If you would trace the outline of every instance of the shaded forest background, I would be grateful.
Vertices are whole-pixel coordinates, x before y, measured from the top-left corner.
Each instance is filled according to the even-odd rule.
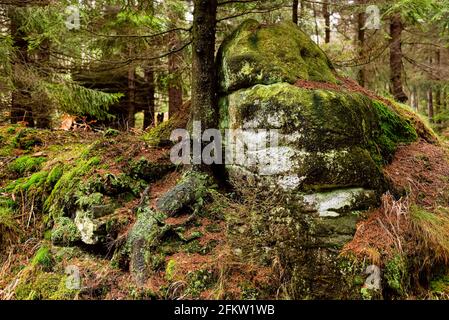
[[[85,126],[105,126],[123,129],[143,129],[156,125],[155,113],[166,113],[165,118],[179,110],[184,102],[190,99],[191,88],[193,1],[169,0],[160,1],[104,0],[63,1],[41,0],[1,0],[0,8],[0,121],[18,123],[43,128],[58,127],[67,116]],[[257,1],[251,0],[229,1],[223,0],[218,2],[217,46],[230,31],[247,18],[255,18],[267,24],[288,20],[298,24],[317,43],[324,49],[339,70],[345,75],[357,80],[361,85],[378,93],[412,105],[414,109],[427,116],[437,129],[444,130],[449,123],[448,86],[449,3],[445,0],[352,1],[298,0]],[[68,5],[78,5],[80,10],[80,28],[67,28]],[[375,13],[368,7],[374,4],[379,8],[380,23],[378,27],[371,27]]]

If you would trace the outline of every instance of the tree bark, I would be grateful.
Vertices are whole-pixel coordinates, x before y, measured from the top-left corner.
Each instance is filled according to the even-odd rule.
[[[176,113],[181,108],[183,101],[183,94],[181,77],[180,72],[180,68],[182,61],[182,54],[179,52],[169,55],[168,60],[169,84],[168,86],[169,112],[170,117]],[[169,44],[170,50],[174,50],[178,48],[180,42],[179,39],[179,35],[175,32],[170,35]]]
[[[151,65],[145,69],[145,81],[148,89],[147,96],[148,97],[146,110],[145,108],[144,113],[144,129],[146,129],[153,126],[154,125],[155,105],[155,80],[153,66]]]
[[[443,99],[441,107],[444,109],[442,110],[447,110],[447,90],[443,88]]]
[[[390,28],[390,35],[391,39],[390,46],[390,70],[391,90],[394,97],[397,101],[405,103],[408,99],[408,98],[403,89],[402,70],[402,60],[403,56],[402,49],[402,39],[403,25],[401,17],[399,14],[395,14],[395,15],[391,17]]]
[[[317,10],[314,2],[312,6],[313,8],[314,19],[315,27],[315,32],[317,44],[320,45],[320,41],[319,32],[318,23]]]
[[[193,42],[192,55],[192,121],[202,121],[202,128],[213,128],[216,123],[216,78],[215,55],[217,3],[217,0],[194,0]]]
[[[428,111],[429,121],[432,122],[433,122],[434,114],[434,110],[433,95],[433,91],[431,87],[428,89],[427,96]]]
[[[323,2],[323,15],[325,23],[325,43],[330,43],[331,37],[331,30],[330,19],[329,4],[327,0]]]
[[[418,90],[416,86],[413,87],[412,98],[412,108],[417,112],[419,112],[419,94]]]
[[[365,15],[364,11],[360,11],[357,16],[357,39],[359,55],[359,60],[362,64],[359,69],[357,75],[357,79],[359,84],[365,88],[367,80],[365,62],[365,31],[364,27],[366,22]],[[364,0],[358,0],[357,3],[358,5],[364,4]]]
[[[136,89],[135,78],[135,67],[131,65],[128,70],[128,110],[127,125],[128,129],[134,128],[135,124],[135,115],[136,111],[135,102]]]
[[[440,111],[441,113],[442,105],[442,93],[440,83],[441,78],[440,78],[441,58],[441,53],[440,49],[436,49],[436,61],[437,73],[436,77],[438,81],[438,83],[435,90],[435,106],[434,110],[435,114],[439,114]]]
[[[293,0],[292,11],[292,22],[298,25],[298,10],[299,0]]]

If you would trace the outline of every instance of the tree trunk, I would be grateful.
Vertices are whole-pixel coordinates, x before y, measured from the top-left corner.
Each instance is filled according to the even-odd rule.
[[[434,113],[437,115],[441,112],[442,108],[442,96],[441,89],[438,85],[437,88],[435,90],[435,100]]]
[[[441,53],[440,49],[436,49],[436,62],[437,72],[436,77],[438,81],[438,83],[436,87],[435,96],[435,106],[434,111],[437,116],[441,111],[442,109],[442,94],[440,82],[441,78],[440,79],[441,61]]]
[[[428,111],[429,121],[432,122],[433,122],[434,114],[434,110],[433,95],[433,91],[431,87],[428,89],[427,96]]]
[[[128,129],[134,128],[135,124],[135,97],[136,93],[135,74],[135,67],[131,65],[129,68],[128,73],[128,110],[127,125]]]
[[[314,2],[313,4],[313,11],[314,17],[315,29],[316,41],[319,46],[320,44],[319,35],[318,20],[316,7]]]
[[[147,96],[148,97],[146,110],[145,108],[144,112],[144,129],[146,129],[153,126],[154,125],[155,105],[155,80],[153,66],[151,65],[145,69],[145,80],[147,87],[148,91]]]
[[[329,4],[327,0],[323,2],[323,15],[325,23],[325,43],[330,43],[331,37],[331,30],[330,19]]]
[[[298,10],[299,0],[293,0],[292,11],[292,20],[297,26],[298,24]]]
[[[362,11],[360,11],[357,16],[357,42],[359,54],[359,60],[362,64],[359,69],[357,75],[357,79],[359,83],[362,87],[365,87],[367,80],[365,64],[365,31],[364,27],[366,22],[365,17],[365,13]],[[364,4],[364,0],[359,0],[356,2],[360,5]]]
[[[443,97],[442,98],[442,107],[444,111],[446,111],[448,107],[447,98],[448,98],[447,91],[447,90],[443,88],[442,93]]]
[[[192,55],[192,120],[202,122],[202,128],[213,128],[216,123],[216,81],[215,52],[216,30],[217,0],[194,0],[193,42]]]
[[[196,132],[197,124],[194,122],[200,122],[202,130],[217,127],[217,84],[216,75],[215,52],[217,13],[217,0],[194,0],[194,7],[192,33],[193,38],[192,49],[192,64],[191,113],[191,119],[194,123],[193,130],[193,170],[207,172],[211,170],[202,163],[202,151],[198,149],[202,144],[200,133]]]
[[[175,52],[177,53],[170,54],[168,58],[169,86],[168,84],[169,114],[170,117],[176,113],[181,107],[183,102],[183,94],[181,76],[180,72],[180,68],[182,61],[182,54],[179,52]],[[170,35],[169,44],[171,50],[176,50],[179,46],[179,35],[175,32]]]
[[[390,46],[390,69],[391,91],[394,97],[397,101],[405,103],[408,99],[408,98],[403,89],[402,72],[402,60],[403,56],[402,49],[402,36],[403,26],[400,15],[397,14],[391,17],[390,28],[390,35],[391,39]]]
[[[412,108],[417,112],[419,112],[419,95],[418,90],[416,86],[413,87],[412,98]]]
[[[24,74],[20,70],[24,68],[29,63],[28,48],[28,43],[26,39],[26,35],[20,30],[20,22],[15,8],[11,7],[8,12],[10,20],[10,32],[13,40],[16,53],[14,60],[12,61],[14,76],[13,80],[15,89],[12,93],[10,119],[12,124],[22,122],[31,127],[34,127],[34,121],[31,106],[29,105],[30,97],[20,78]]]

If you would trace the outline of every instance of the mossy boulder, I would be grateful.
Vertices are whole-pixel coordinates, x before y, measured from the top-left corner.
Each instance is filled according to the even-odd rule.
[[[179,213],[182,209],[195,204],[198,200],[202,198],[211,184],[207,175],[193,172],[188,172],[179,183],[160,198],[157,200],[156,206],[159,211],[169,216],[173,216]]]
[[[138,285],[143,285],[150,274],[155,264],[155,260],[159,259],[156,255],[156,249],[162,239],[172,228],[164,223],[166,216],[162,214],[152,211],[147,207],[139,210],[136,222],[131,230],[127,240],[126,250],[129,254],[130,262],[130,270],[134,277]]]
[[[112,214],[106,214],[109,209],[102,206],[95,206],[88,211],[78,210],[75,217],[74,222],[81,236],[82,242],[89,245],[95,245],[99,243],[104,244],[109,239],[115,239],[121,228],[129,222],[127,218],[114,213]]]
[[[219,52],[219,72],[220,90],[225,93],[252,86],[256,84],[271,84],[281,82],[295,83],[299,79],[337,83],[334,73],[334,69],[329,59],[324,53],[299,27],[292,23],[285,23],[273,25],[264,25],[254,20],[248,20],[241,25],[232,35],[225,40]]]
[[[278,83],[270,85],[258,85],[232,93],[222,98],[220,105],[220,125],[222,129],[243,129],[239,138],[230,145],[235,148],[239,142],[251,145],[268,134],[263,130],[277,130],[279,139],[277,146],[263,146],[255,151],[249,151],[242,162],[237,161],[228,167],[231,177],[249,177],[253,180],[268,180],[269,184],[283,189],[304,191],[354,187],[361,187],[382,192],[385,187],[385,180],[380,168],[391,159],[398,144],[415,141],[418,136],[412,125],[388,107],[361,94],[326,90],[308,90],[286,83]]]
[[[272,232],[270,238],[283,266],[291,276],[288,293],[293,298],[355,298],[361,289],[354,287],[351,276],[360,276],[357,271],[340,268],[339,250],[352,239],[360,216],[370,208],[378,206],[380,197],[390,186],[383,173],[383,166],[391,161],[399,145],[415,142],[419,137],[426,138],[416,118],[401,106],[381,98],[374,99],[374,94],[368,96],[363,89],[354,89],[343,82],[322,50],[296,26],[288,23],[265,25],[249,19],[225,40],[219,51],[218,59],[220,88],[219,111],[219,125],[222,130],[238,130],[227,134],[225,144],[227,161],[225,167],[231,184],[244,194],[263,194],[277,204],[263,220],[266,228]]]

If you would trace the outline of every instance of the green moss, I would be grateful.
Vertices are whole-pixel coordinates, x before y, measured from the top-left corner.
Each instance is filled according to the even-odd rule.
[[[49,173],[46,180],[46,185],[50,187],[51,188],[53,188],[62,176],[63,174],[63,165],[61,164],[59,164],[52,168],[52,169]]]
[[[185,293],[193,297],[197,297],[203,292],[213,287],[213,285],[217,282],[217,278],[215,273],[210,270],[199,270],[190,272],[187,276],[187,281],[188,285],[187,289]]]
[[[408,286],[408,269],[407,264],[405,259],[402,255],[396,254],[391,260],[386,263],[385,267],[384,276],[386,281],[388,285],[394,292],[400,296],[405,296]]]
[[[110,128],[106,130],[103,135],[104,137],[109,138],[117,137],[120,133],[118,130],[112,129]]]
[[[80,159],[72,169],[65,171],[54,187],[51,193],[44,203],[44,207],[49,213],[52,218],[64,215],[65,211],[71,208],[75,202],[74,195],[80,186],[80,182],[87,173],[100,164],[100,158],[94,157],[88,160]]]
[[[333,73],[334,69],[330,61],[323,51],[303,32],[293,23],[282,23],[274,25],[263,25],[254,20],[247,20],[241,26],[224,41],[219,51],[218,60],[220,65],[219,79],[222,93],[250,87],[256,84],[272,84],[278,82],[294,83],[299,79],[336,83],[337,81]]]
[[[430,289],[432,293],[441,295],[443,294],[448,295],[449,293],[449,275],[445,274],[445,275],[440,276],[431,280],[430,285]]]
[[[51,232],[51,240],[53,244],[58,245],[64,246],[68,246],[72,245],[81,240],[81,235],[73,220],[67,217],[60,217],[55,219],[53,230]]]
[[[32,190],[43,193],[44,189],[43,187],[45,183],[48,173],[45,171],[41,171],[34,174],[29,178],[22,178],[14,181],[4,188],[5,190],[12,193],[19,194],[22,192],[27,192]]]
[[[27,173],[35,172],[39,170],[40,169],[42,164],[47,160],[43,157],[23,156],[19,158],[18,158],[11,163],[10,163],[8,167],[9,171],[13,172],[20,175]]]
[[[175,125],[175,120],[169,120],[164,122],[153,128],[147,133],[143,136],[143,140],[150,145],[154,146],[169,145],[171,144],[170,137],[173,130],[178,129]]]
[[[259,290],[254,286],[254,284],[248,281],[244,281],[240,286],[241,292],[241,299],[244,300],[257,300],[260,294]]]
[[[45,270],[51,270],[54,264],[54,261],[50,248],[44,245],[40,247],[38,251],[36,253],[31,262],[32,266],[40,266]]]
[[[7,133],[11,135],[11,134],[15,134],[16,132],[16,127],[10,127],[7,129]]]
[[[3,243],[9,239],[15,234],[19,233],[19,225],[14,218],[14,212],[11,207],[12,207],[8,200],[4,200],[1,196],[0,199],[0,251],[2,251]]]
[[[372,150],[373,157],[379,162],[380,158],[376,155],[380,153],[384,164],[391,161],[398,146],[401,143],[407,144],[416,141],[418,137],[416,130],[410,122],[388,108],[388,107],[377,101],[373,101],[373,106],[376,111],[378,118],[379,118],[380,130],[379,134],[375,135],[374,140],[377,150]]]
[[[370,99],[359,94],[321,90],[308,90],[285,83],[279,83],[271,85],[257,85],[249,89],[236,92],[228,96],[228,110],[222,112],[221,116],[229,118],[232,124],[230,129],[241,128],[246,122],[255,121],[257,126],[266,129],[280,129],[282,134],[298,136],[297,144],[308,151],[322,151],[365,144],[377,122],[376,114],[372,108]]]
[[[171,163],[155,163],[148,160],[142,157],[140,160],[134,161],[130,164],[130,170],[129,174],[132,178],[137,179],[142,179],[148,182],[153,182],[158,180],[176,169],[175,165]]]
[[[198,212],[203,206],[209,190],[213,187],[211,182],[210,176],[206,174],[189,171],[183,177],[177,184],[177,185],[170,190],[162,197],[158,199],[156,206],[159,211],[171,216],[178,214],[181,209],[188,207]]]
[[[35,146],[40,145],[42,144],[42,140],[36,135],[38,135],[38,131],[34,129],[30,129],[26,128],[27,129],[23,129],[16,134],[12,141],[12,146],[15,148],[19,148],[25,150],[30,150]]]
[[[15,291],[16,299],[21,300],[70,300],[74,298],[78,290],[72,290],[67,288],[66,284],[67,276],[50,273],[38,272],[35,274],[31,275],[29,279],[24,279],[17,287]]]
[[[408,121],[413,126],[417,133],[419,137],[430,143],[438,143],[439,138],[435,133],[432,128],[427,117],[424,117],[418,113],[415,112],[410,106],[403,104],[397,102],[392,99],[390,99],[391,106],[394,108],[395,112]]]
[[[167,264],[165,272],[165,277],[168,281],[172,281],[175,279],[177,264],[176,260],[172,259],[170,259]]]

